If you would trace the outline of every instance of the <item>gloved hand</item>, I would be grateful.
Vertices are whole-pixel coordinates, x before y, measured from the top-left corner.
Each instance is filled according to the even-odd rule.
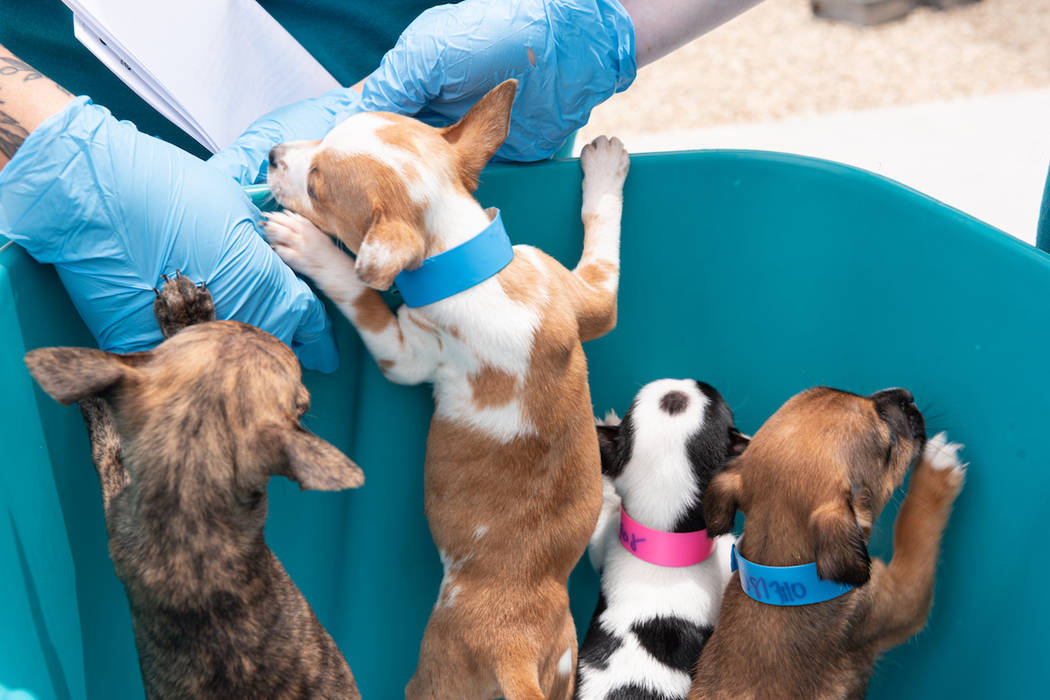
[[[511,116],[510,134],[496,155],[496,160],[535,161],[551,157],[571,133],[586,123],[593,108],[632,83],[636,73],[634,30],[629,16],[617,0],[466,0],[429,9],[412,22],[363,85],[363,108],[413,115],[438,127],[455,122],[488,91],[506,79],[517,78],[518,89]]]
[[[240,186],[224,173],[165,142],[139,133],[132,124],[115,120],[107,110],[80,96],[33,131],[0,173],[0,233],[19,243],[38,261],[54,264],[73,302],[102,349],[119,352],[146,350],[163,340],[153,313],[154,287],[161,285],[162,275],[180,270],[196,282],[206,282],[214,300],[217,317],[243,321],[264,329],[291,345],[307,368],[334,371],[338,360],[330,322],[321,301],[271,250],[259,233],[260,215]]]
[[[282,141],[321,139],[333,126],[359,110],[387,111],[416,116],[437,127],[454,123],[489,90],[510,77],[519,80],[508,137],[494,159],[525,162],[550,158],[574,131],[586,123],[593,108],[632,83],[636,72],[633,25],[618,0],[468,0],[429,9],[412,22],[364,84],[361,98],[350,87],[333,90],[320,97],[284,107],[259,119],[233,144],[209,160],[243,184],[252,184],[265,175],[268,150]]]
[[[360,95],[349,88],[337,88],[314,98],[301,101],[277,109],[254,121],[233,144],[221,150],[209,159],[209,164],[225,173],[243,185],[250,185],[265,179],[269,151],[275,146],[286,141],[322,139],[335,124],[362,110]]]

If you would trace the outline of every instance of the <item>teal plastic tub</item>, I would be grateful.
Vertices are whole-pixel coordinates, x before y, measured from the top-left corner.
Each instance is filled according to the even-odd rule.
[[[595,412],[625,408],[640,385],[658,377],[697,377],[713,383],[729,399],[744,430],[753,430],[791,394],[819,383],[863,393],[898,384],[914,391],[932,432],[943,429],[966,446],[969,477],[945,537],[932,616],[920,637],[883,658],[870,685],[873,698],[1035,697],[1045,693],[1050,646],[1045,525],[1050,508],[1050,303],[1050,257],[942,204],[885,179],[833,163],[761,152],[699,152],[634,157],[625,194],[619,327],[587,347]],[[10,243],[0,251],[0,505],[0,687],[25,690],[39,698],[141,699],[142,692],[127,603],[108,556],[100,496],[79,411],[56,404],[33,384],[21,360],[25,350],[48,345],[89,345],[93,343],[50,268],[38,265]],[[432,408],[428,387],[400,387],[385,381],[347,322],[335,313],[343,364],[335,375],[306,375],[313,398],[308,424],[363,465],[368,480],[361,490],[335,494],[301,492],[282,478],[272,482],[267,538],[349,661],[366,698],[399,698],[415,666],[421,634],[438,590],[442,570],[423,515],[422,482],[425,435]],[[572,265],[581,250],[579,166],[568,160],[487,170],[478,196],[486,206],[499,206],[514,242],[532,243]],[[597,594],[596,577],[584,561],[570,581],[574,615],[581,630],[590,620]],[[893,504],[877,527],[871,549],[889,557]]]

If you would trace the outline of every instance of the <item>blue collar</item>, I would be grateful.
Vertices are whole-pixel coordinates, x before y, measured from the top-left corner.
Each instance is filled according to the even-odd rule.
[[[759,602],[779,606],[797,606],[823,602],[837,597],[851,590],[853,586],[836,582],[823,580],[818,577],[815,563],[792,566],[770,566],[760,565],[743,558],[737,551],[734,544],[731,553],[731,572],[739,569],[741,586],[746,595]]]
[[[405,304],[412,308],[424,306],[452,296],[477,285],[501,271],[514,258],[514,251],[505,230],[498,209],[487,227],[474,237],[456,247],[425,259],[420,267],[412,270],[404,270],[395,277],[395,282]]]

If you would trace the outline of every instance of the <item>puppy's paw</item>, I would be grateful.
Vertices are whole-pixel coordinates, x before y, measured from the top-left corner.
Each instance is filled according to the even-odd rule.
[[[963,448],[963,444],[949,442],[946,433],[942,431],[927,441],[922,454],[922,463],[929,467],[930,471],[944,480],[957,494],[964,482],[968,463],[964,463],[960,460],[959,451]]]
[[[580,161],[584,174],[583,186],[585,205],[588,198],[605,194],[621,194],[630,163],[628,153],[620,140],[616,137],[610,138],[601,135],[581,150]]]
[[[341,253],[331,238],[303,216],[289,211],[265,212],[263,229],[267,239],[273,249],[286,264],[298,273],[313,277],[321,269]]]
[[[212,297],[203,282],[199,288],[187,277],[177,270],[172,278],[163,274],[164,283],[160,290],[155,289],[156,295],[153,308],[164,339],[169,338],[187,326],[211,321],[215,319],[215,311]]]

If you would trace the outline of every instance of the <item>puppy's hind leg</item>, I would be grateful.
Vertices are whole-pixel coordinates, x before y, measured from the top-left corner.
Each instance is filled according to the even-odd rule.
[[[629,155],[619,139],[600,136],[581,151],[580,162],[584,172],[582,208],[581,212],[584,228],[584,247],[582,256],[572,275],[574,296],[581,339],[585,341],[599,337],[613,328],[616,323],[616,309],[620,264],[620,233],[623,197],[622,192],[629,166]]]
[[[535,660],[508,659],[502,661],[496,673],[503,696],[507,700],[548,700],[548,696],[540,689],[537,666]]]
[[[160,326],[163,337],[167,339],[187,326],[211,321],[215,319],[215,310],[211,295],[204,284],[198,287],[187,277],[177,271],[173,278],[164,275],[165,284],[160,290],[155,290],[157,295],[154,304],[154,312]]]

